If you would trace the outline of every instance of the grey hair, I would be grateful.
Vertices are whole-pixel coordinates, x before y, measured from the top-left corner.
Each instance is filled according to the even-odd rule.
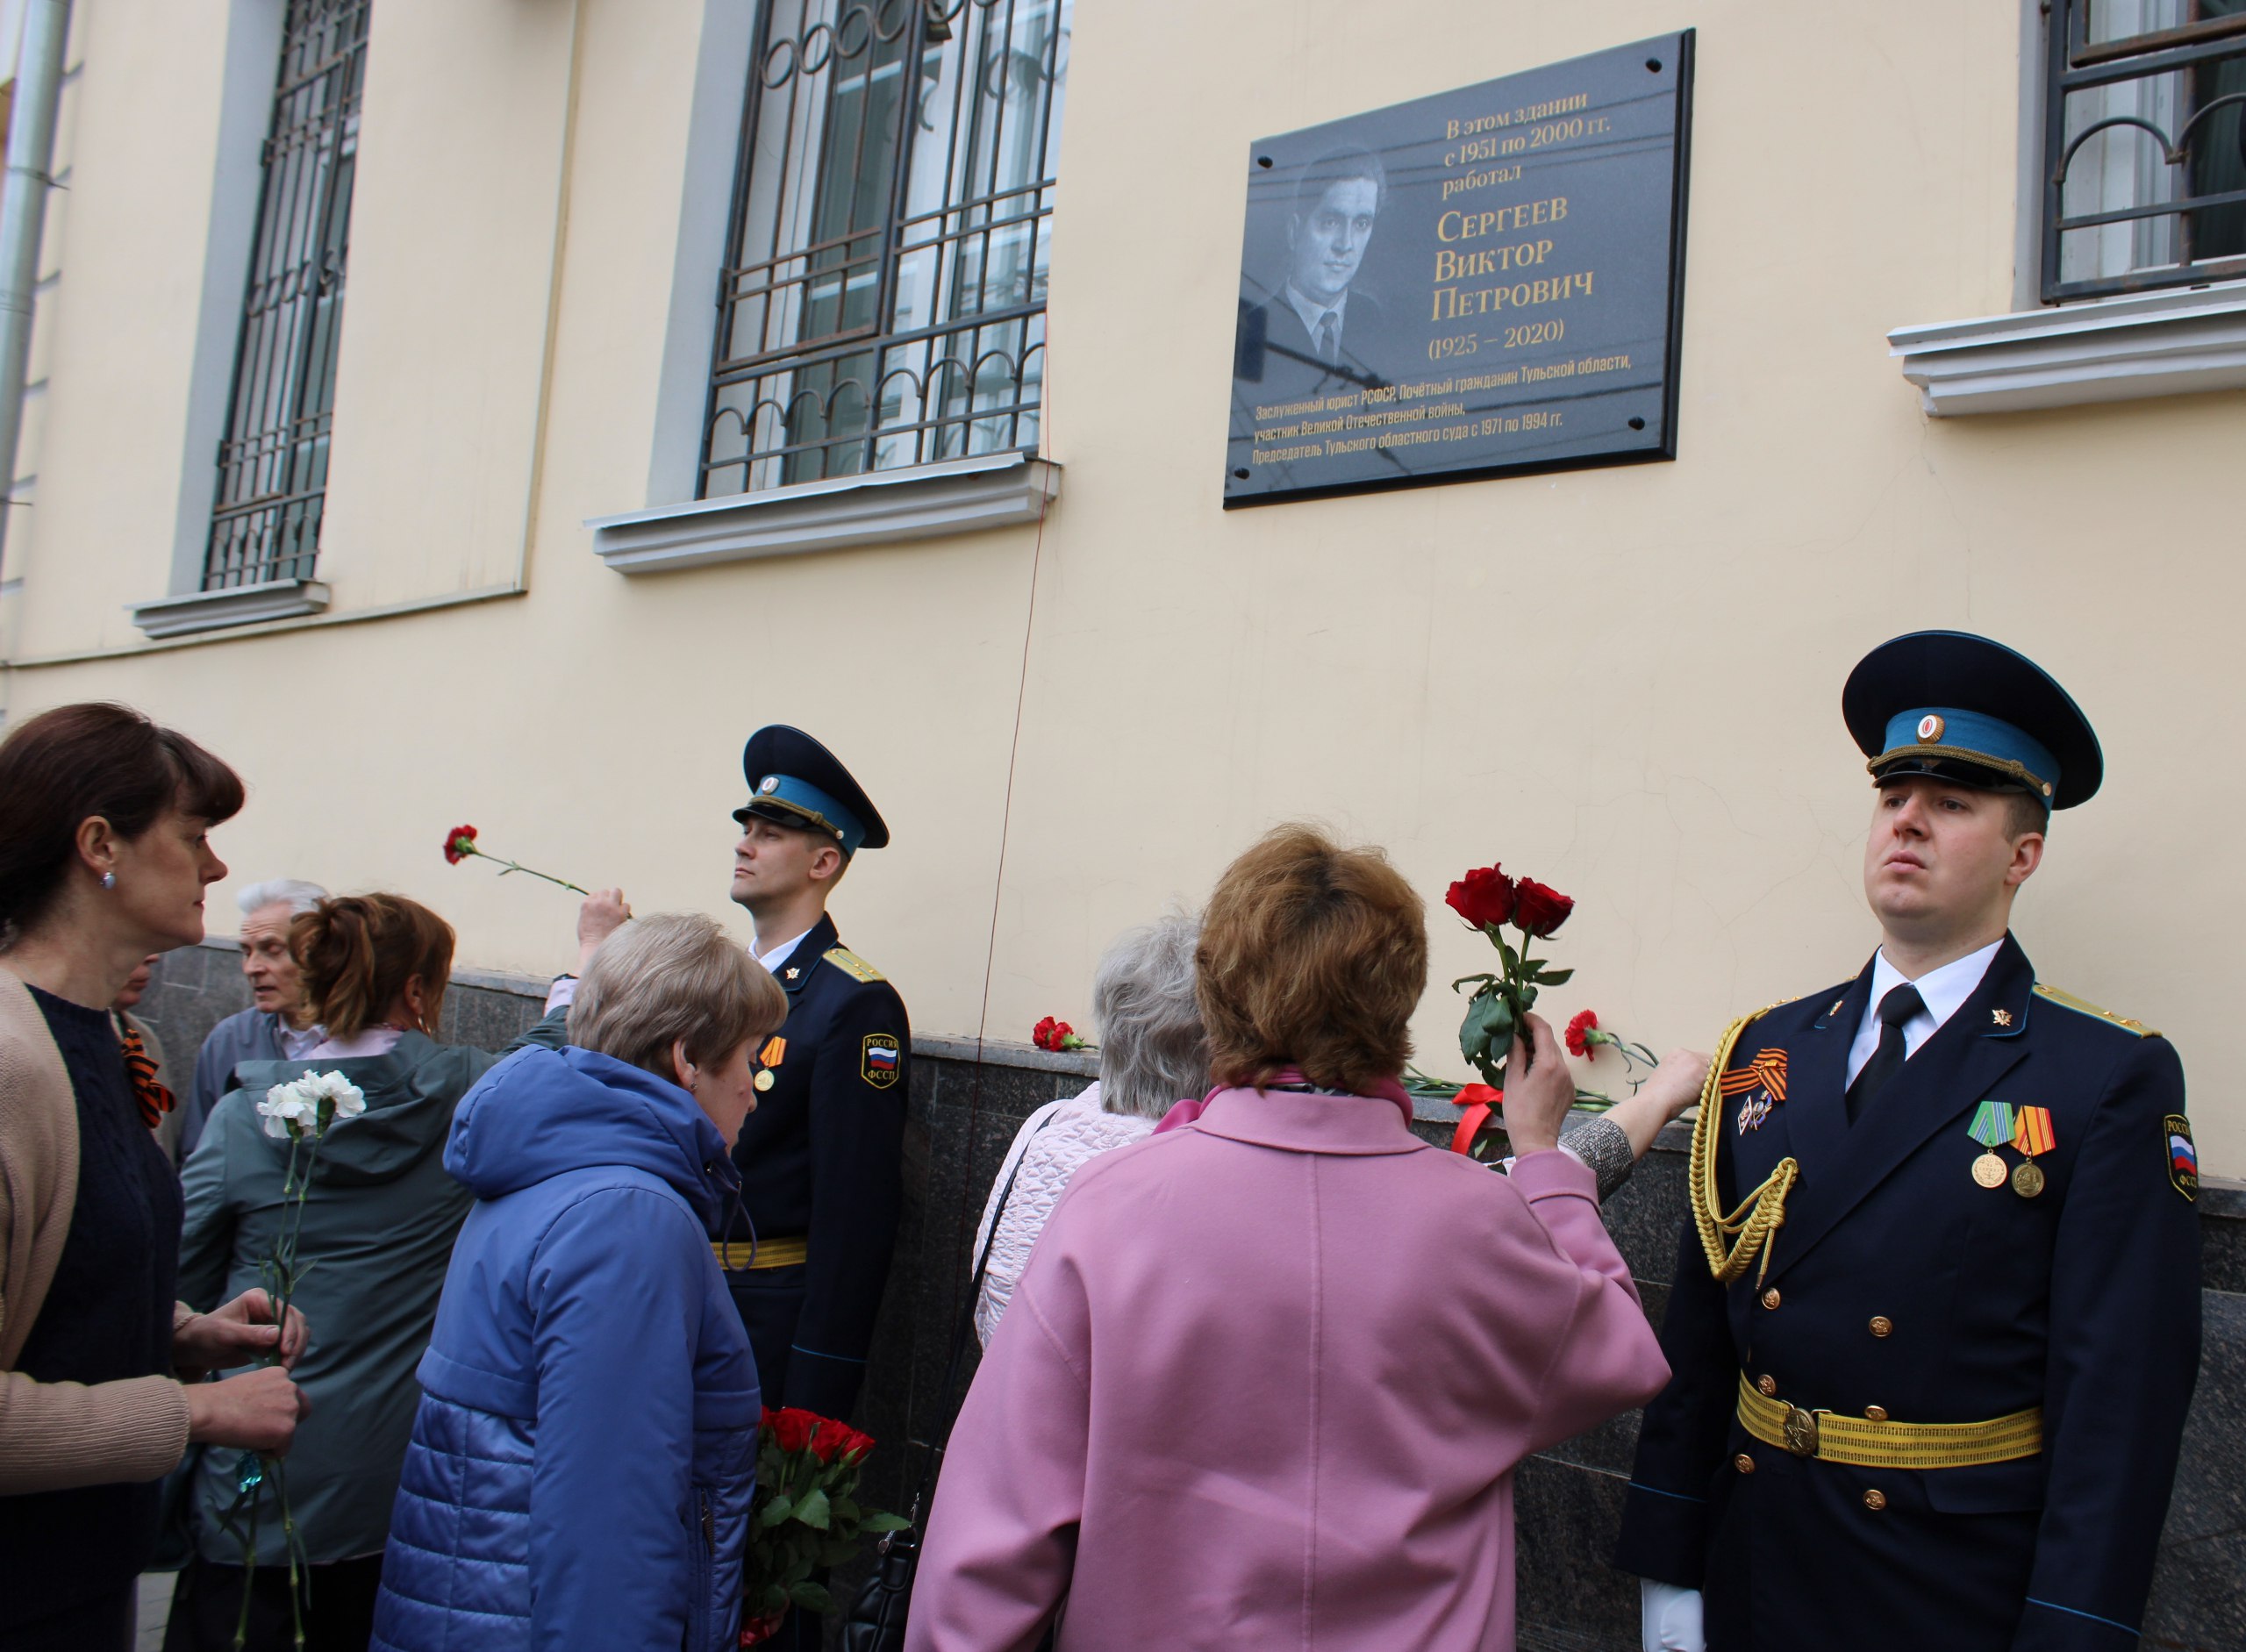
[[[687,1060],[704,1065],[720,1063],[745,1044],[774,1033],[789,1012],[785,991],[715,920],[702,913],[657,913],[629,920],[602,941],[584,970],[568,1015],[568,1041],[677,1083],[673,1046],[683,1041]]]
[[[1200,926],[1198,917],[1173,911],[1150,925],[1127,931],[1112,944],[1099,962],[1093,983],[1092,1014],[1099,1033],[1101,1103],[1108,1112],[1158,1118],[1178,1099],[1203,1095],[1210,1084],[1208,1041],[1196,997],[1195,953]]]
[[[312,883],[292,879],[275,879],[254,883],[237,894],[238,907],[246,917],[270,905],[286,905],[293,915],[310,912],[329,894],[328,890]]]

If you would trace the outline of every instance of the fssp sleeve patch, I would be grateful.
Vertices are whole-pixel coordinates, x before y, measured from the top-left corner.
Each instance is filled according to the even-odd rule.
[[[862,1039],[862,1076],[867,1083],[876,1088],[886,1088],[895,1083],[900,1069],[901,1059],[899,1041],[896,1036],[887,1033],[869,1033]]]
[[[2195,1202],[2199,1186],[2197,1154],[2189,1120],[2183,1114],[2168,1114],[2163,1119],[2164,1150],[2166,1155],[2171,1180],[2177,1191],[2188,1199]]]

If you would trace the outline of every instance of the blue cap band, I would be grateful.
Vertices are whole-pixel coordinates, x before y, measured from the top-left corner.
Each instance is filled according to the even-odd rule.
[[[1875,770],[1891,761],[1913,754],[1944,756],[1963,761],[1983,760],[2000,769],[2020,769],[2043,788],[2043,795],[2049,798],[2060,779],[2058,762],[2051,751],[2016,726],[1984,714],[1960,709],[1936,706],[1917,708],[1898,713],[1887,721],[1885,738],[1885,748],[1873,762]]]
[[[865,837],[865,826],[852,812],[830,795],[806,782],[783,775],[767,775],[760,779],[749,804],[742,812],[747,813],[766,806],[776,806],[791,816],[808,817],[807,824],[823,828],[837,837],[846,856],[855,855]]]

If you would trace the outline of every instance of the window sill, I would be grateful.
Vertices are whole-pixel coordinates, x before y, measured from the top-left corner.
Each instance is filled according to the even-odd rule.
[[[291,579],[270,581],[223,590],[169,597],[132,606],[130,611],[134,623],[151,640],[323,612],[330,601],[330,587],[314,580]]]
[[[2104,299],[2003,316],[1899,328],[1886,336],[1907,380],[1921,388],[1923,410],[1932,418],[2026,411],[2246,387],[2246,281]]]
[[[808,483],[586,520],[594,533],[594,551],[609,568],[626,575],[665,572],[743,560],[957,534],[1035,522],[1060,490],[1060,466],[1016,452]]]

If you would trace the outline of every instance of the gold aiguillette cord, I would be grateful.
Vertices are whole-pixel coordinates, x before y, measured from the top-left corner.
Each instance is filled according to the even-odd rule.
[[[1720,1214],[1717,1160],[1723,1112],[1720,1083],[1742,1033],[1766,1010],[1735,1020],[1721,1037],[1703,1085],[1690,1148],[1690,1198],[1694,1222],[1714,1280],[1727,1284],[1742,1277],[1760,1255],[1756,1281],[1759,1285],[1766,1272],[1776,1233],[1785,1221],[1785,1202],[1799,1174],[1799,1162],[1790,1156],[1782,1159],[1766,1179],[1727,1214]]]

